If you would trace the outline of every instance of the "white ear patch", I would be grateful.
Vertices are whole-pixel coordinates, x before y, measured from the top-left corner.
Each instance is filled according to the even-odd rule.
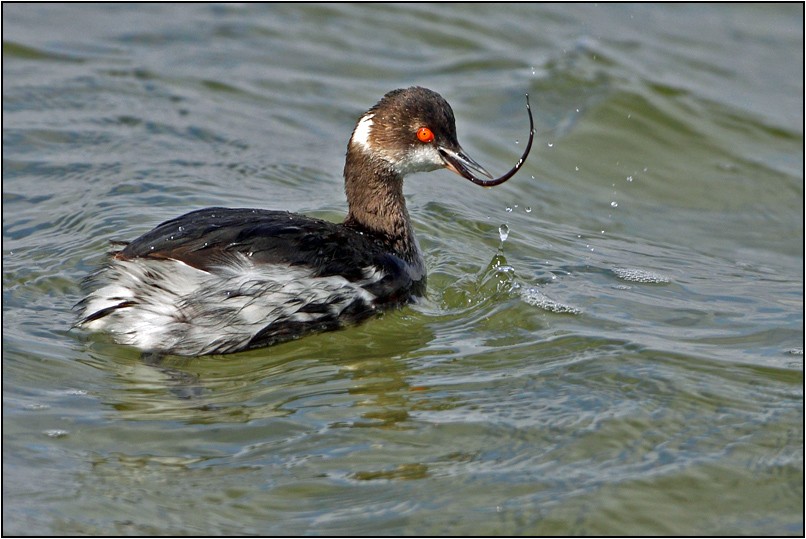
[[[366,150],[369,151],[371,150],[369,139],[371,127],[373,126],[373,120],[374,114],[368,113],[361,118],[356,126],[351,139],[351,143],[358,144]]]

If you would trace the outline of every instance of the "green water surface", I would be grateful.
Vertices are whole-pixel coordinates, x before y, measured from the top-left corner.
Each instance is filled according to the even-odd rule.
[[[3,533],[11,535],[302,535],[803,535],[803,242],[803,4],[604,4],[235,4],[229,5],[3,4]],[[232,356],[150,361],[135,350],[71,329],[81,279],[101,263],[110,239],[130,240],[167,218],[210,205],[288,209],[338,221],[345,213],[341,174],[346,143],[356,119],[388,90],[416,83],[437,90],[453,105],[461,144],[494,175],[509,169],[520,154],[528,129],[523,95],[529,92],[539,131],[531,157],[516,178],[494,189],[480,189],[446,171],[414,176],[405,184],[410,213],[429,268],[428,299],[353,328]]]

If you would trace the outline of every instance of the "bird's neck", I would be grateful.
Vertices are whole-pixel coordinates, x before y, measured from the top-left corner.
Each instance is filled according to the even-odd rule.
[[[344,224],[351,228],[368,232],[383,239],[399,254],[410,261],[419,256],[419,250],[406,206],[403,194],[403,177],[384,160],[373,157],[361,149],[351,145],[344,171],[345,189],[349,209]]]

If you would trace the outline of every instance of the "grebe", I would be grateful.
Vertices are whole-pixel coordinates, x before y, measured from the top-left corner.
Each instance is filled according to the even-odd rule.
[[[359,118],[349,141],[343,173],[349,214],[341,225],[285,211],[217,207],[194,211],[163,223],[112,254],[110,263],[85,279],[86,286],[98,286],[76,305],[79,315],[78,327],[110,333],[116,342],[150,352],[190,356],[229,353],[275,344],[313,332],[332,330],[364,320],[383,309],[407,303],[425,292],[426,268],[404,201],[402,182],[407,174],[446,168],[483,187],[502,184],[519,170],[529,153],[535,133],[527,95],[530,136],[520,160],[507,174],[495,179],[465,153],[457,141],[454,116],[451,107],[438,93],[419,86],[391,91]],[[478,178],[474,172],[488,176],[488,180]]]

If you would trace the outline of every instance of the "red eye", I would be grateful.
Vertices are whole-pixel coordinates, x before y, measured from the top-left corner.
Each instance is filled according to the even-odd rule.
[[[429,128],[425,127],[420,127],[417,132],[417,137],[421,142],[425,143],[429,143],[433,141],[435,137],[433,133]]]

